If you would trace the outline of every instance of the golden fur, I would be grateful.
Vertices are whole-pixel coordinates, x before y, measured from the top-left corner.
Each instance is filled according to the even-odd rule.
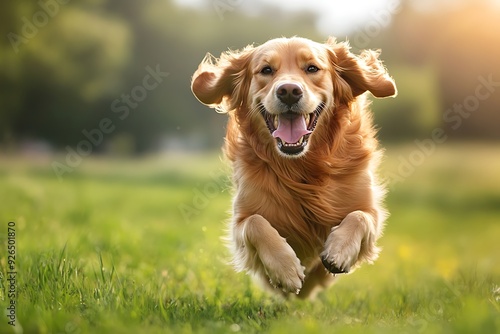
[[[229,115],[224,152],[232,165],[235,190],[229,239],[236,269],[253,273],[265,286],[285,294],[296,293],[301,297],[314,297],[319,288],[329,286],[336,277],[325,270],[325,265],[332,272],[348,272],[364,261],[371,262],[378,256],[377,239],[382,233],[383,223],[387,215],[382,205],[385,191],[376,178],[376,172],[381,156],[364,92],[369,91],[376,97],[396,96],[396,87],[374,51],[365,51],[358,56],[352,54],[347,43],[338,43],[331,37],[324,45],[306,39],[294,37],[273,39],[258,47],[249,46],[240,51],[223,53],[218,60],[207,54],[192,78],[192,91],[201,102]],[[309,121],[316,106],[320,112],[316,126],[308,124],[311,134],[302,138],[304,143],[292,153],[277,146],[281,139],[274,138],[265,117],[277,120],[284,113],[303,116]],[[278,91],[285,83],[300,89],[300,101],[287,106],[281,102]]]

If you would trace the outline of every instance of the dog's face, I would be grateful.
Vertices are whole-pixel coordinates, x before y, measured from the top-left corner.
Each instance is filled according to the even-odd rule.
[[[306,40],[295,39],[289,42],[282,40],[273,40],[266,43],[255,51],[251,64],[252,78],[249,91],[248,102],[253,110],[257,109],[264,120],[270,134],[275,140],[275,144],[281,154],[292,157],[301,155],[307,150],[308,140],[315,129],[320,115],[325,107],[333,105],[333,84],[328,55],[322,46]]]
[[[258,128],[267,130],[258,132],[262,144],[275,146],[280,155],[287,157],[300,157],[307,152],[311,136],[315,136],[315,131],[322,118],[322,113],[333,113],[337,107],[351,103],[357,96],[368,90],[377,97],[393,96],[396,92],[394,82],[386,73],[375,52],[366,51],[359,57],[352,55],[346,43],[337,43],[331,38],[325,45],[301,38],[281,38],[269,41],[258,47],[248,47],[237,53],[230,52],[223,54],[219,60],[214,63],[209,57],[204,60],[193,77],[192,89],[196,97],[204,104],[231,112],[235,111],[239,123],[249,122]]]

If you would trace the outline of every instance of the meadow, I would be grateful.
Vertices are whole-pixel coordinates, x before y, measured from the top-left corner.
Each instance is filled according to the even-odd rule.
[[[374,265],[364,265],[352,274],[341,276],[337,284],[313,301],[282,300],[261,291],[246,274],[234,272],[227,263],[229,255],[221,239],[224,233],[231,197],[227,168],[217,152],[192,155],[151,156],[133,160],[97,156],[85,159],[79,167],[59,181],[50,166],[52,159],[44,157],[0,156],[0,333],[322,333],[500,333],[500,152],[498,144],[461,143],[441,146],[398,182],[392,183],[386,202],[391,215],[379,243],[384,250]],[[397,173],[402,157],[409,157],[415,145],[388,146],[380,175]],[[9,325],[10,283],[7,279],[12,264],[16,272],[16,326]],[[9,264],[8,247],[15,243],[16,263]],[[9,233],[9,227],[14,228],[15,236]]]

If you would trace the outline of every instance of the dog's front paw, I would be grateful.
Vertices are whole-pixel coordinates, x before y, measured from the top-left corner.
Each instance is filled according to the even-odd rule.
[[[326,269],[333,274],[344,273],[348,273],[357,261],[360,252],[361,244],[361,239],[351,233],[347,230],[342,228],[342,226],[336,226],[332,231],[326,241],[324,251],[320,254],[322,262]]]
[[[274,288],[279,289],[287,293],[299,293],[305,279],[304,268],[290,245],[283,240],[282,247],[277,251],[261,254],[261,260],[264,265],[265,271],[270,283]]]

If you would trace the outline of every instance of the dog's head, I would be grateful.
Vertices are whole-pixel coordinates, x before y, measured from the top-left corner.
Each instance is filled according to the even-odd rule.
[[[226,112],[234,113],[238,124],[249,124],[263,145],[274,145],[280,154],[287,157],[299,157],[307,152],[309,140],[315,136],[315,129],[322,121],[322,115],[326,113],[334,113],[337,108],[350,105],[355,98],[368,90],[376,97],[387,97],[396,95],[396,87],[378,58],[378,53],[373,51],[364,51],[359,57],[351,53],[348,43],[338,43],[331,37],[324,45],[306,39],[294,37],[273,39],[258,47],[249,46],[238,52],[224,52],[218,60],[208,54],[193,76],[192,91],[202,103]]]

